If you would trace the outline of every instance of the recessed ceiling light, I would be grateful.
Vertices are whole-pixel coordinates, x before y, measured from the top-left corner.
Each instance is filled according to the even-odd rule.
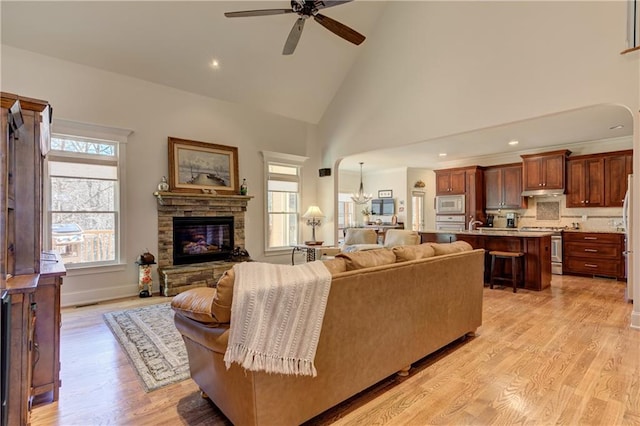
[[[514,146],[518,144],[520,142],[517,140],[512,140],[508,142],[509,145]]]
[[[624,125],[620,124],[617,125],[609,127],[610,130],[615,130],[624,128]]]
[[[447,153],[439,153],[439,157],[446,157],[447,155]]]
[[[217,59],[213,59],[210,63],[210,67],[214,69],[219,69],[220,67],[219,61]]]

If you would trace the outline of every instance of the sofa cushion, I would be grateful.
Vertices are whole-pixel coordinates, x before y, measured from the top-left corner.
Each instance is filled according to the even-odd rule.
[[[208,287],[199,287],[178,294],[172,299],[171,304],[174,311],[179,312],[186,317],[202,323],[210,324],[213,323],[219,323],[212,311],[212,304],[216,293],[216,289]]]
[[[377,233],[374,229],[354,228],[349,228],[346,232],[344,241],[343,245],[345,246],[359,244],[377,244]]]
[[[464,241],[456,241],[451,243],[430,243],[434,250],[436,256],[466,251],[470,251],[473,249],[471,245]]]
[[[328,269],[332,276],[339,273],[346,271],[346,264],[345,259],[337,257],[332,259],[323,260],[324,266]]]
[[[346,270],[348,271],[377,266],[395,263],[396,257],[391,249],[382,248],[382,249],[362,251],[351,253],[342,253],[337,255],[336,258],[344,258],[346,265]]]
[[[218,281],[215,296],[212,305],[212,310],[214,317],[218,319],[219,322],[224,323],[230,322],[231,316],[231,308],[233,296],[233,287],[235,276],[234,268],[225,271]]]
[[[417,231],[408,230],[400,229],[391,229],[386,231],[385,235],[384,244],[385,247],[392,247],[406,245],[416,245],[420,243],[420,237]]]
[[[400,262],[419,259],[424,258],[432,257],[435,255],[435,251],[429,242],[424,244],[416,245],[395,246],[392,250],[396,257],[396,261]]]

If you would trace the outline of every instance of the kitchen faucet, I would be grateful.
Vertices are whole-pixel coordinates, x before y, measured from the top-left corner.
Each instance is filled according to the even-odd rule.
[[[483,224],[483,222],[475,220],[474,219],[472,216],[471,219],[468,225],[468,229],[469,231],[473,231],[474,229],[474,225],[478,224],[481,225]]]

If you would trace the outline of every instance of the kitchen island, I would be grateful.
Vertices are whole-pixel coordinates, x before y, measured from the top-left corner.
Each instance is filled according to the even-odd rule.
[[[446,243],[460,240],[468,242],[474,249],[481,248],[486,250],[485,261],[485,282],[489,282],[490,266],[490,257],[488,253],[493,250],[501,251],[520,252],[524,253],[524,285],[525,289],[540,291],[550,286],[551,280],[551,232],[522,232],[515,230],[510,231],[502,230],[495,230],[491,228],[481,228],[473,231],[428,231],[420,232],[421,242],[433,242]]]

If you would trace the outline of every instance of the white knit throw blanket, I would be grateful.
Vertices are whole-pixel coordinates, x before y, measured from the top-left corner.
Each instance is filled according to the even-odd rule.
[[[234,265],[235,275],[228,346],[224,358],[227,370],[234,361],[248,370],[275,373],[313,376],[317,375],[314,360],[331,283],[331,274],[320,260],[294,266],[263,263],[259,262],[245,262]]]

